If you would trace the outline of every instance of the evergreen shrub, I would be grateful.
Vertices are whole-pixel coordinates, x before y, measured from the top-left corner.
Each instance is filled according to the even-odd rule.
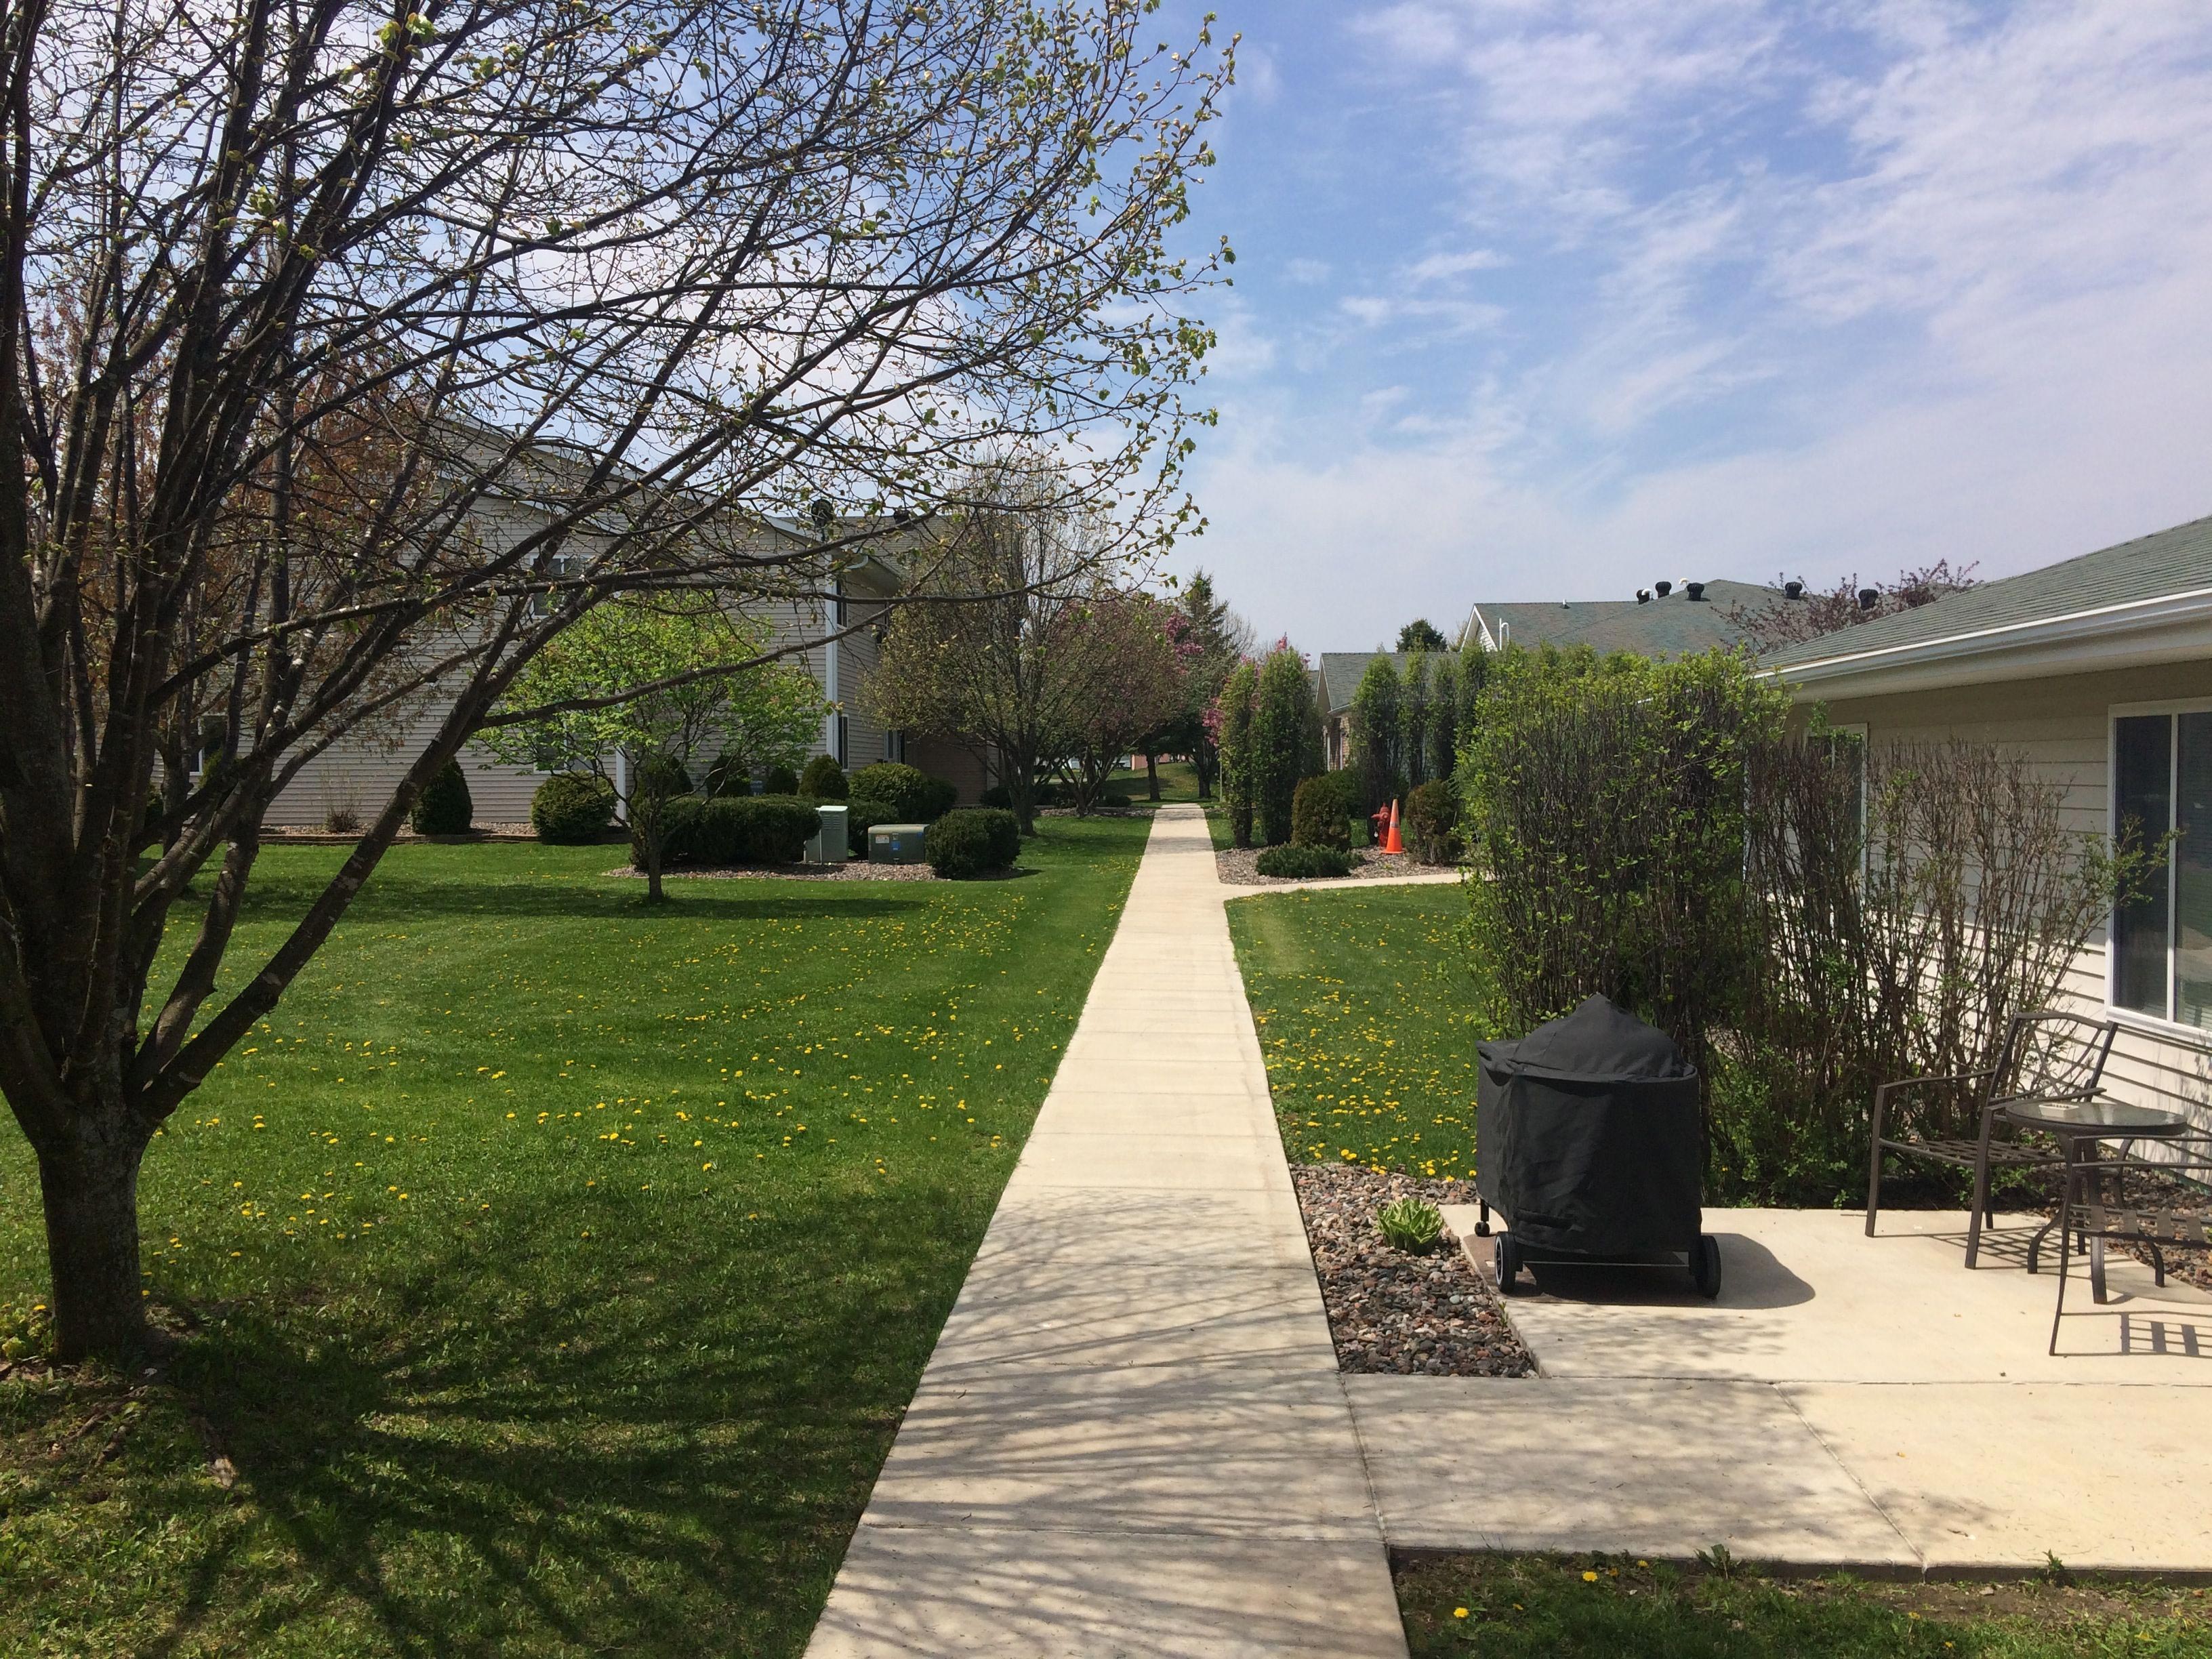
[[[431,780],[410,811],[410,823],[416,834],[425,836],[459,835],[468,832],[472,823],[472,802],[467,782],[458,761],[449,761]]]
[[[1408,852],[1420,863],[1437,865],[1449,864],[1455,860],[1459,846],[1457,794],[1450,783],[1434,781],[1419,785],[1407,796],[1402,816],[1402,827]]]
[[[902,763],[882,762],[861,768],[851,775],[850,796],[886,802],[896,807],[902,816],[878,821],[928,823],[954,807],[957,793],[956,786]]]
[[[660,811],[663,867],[788,863],[797,860],[818,830],[819,819],[815,802],[790,796],[706,797],[684,794],[664,802]],[[633,858],[641,868],[645,854],[640,835],[634,827],[631,838]]]
[[[585,773],[556,773],[538,787],[533,795],[531,817],[533,829],[541,842],[556,845],[582,845],[596,842],[611,824],[616,804],[615,790],[606,780]]]
[[[1272,847],[1261,852],[1256,862],[1257,872],[1263,876],[1302,878],[1341,877],[1349,874],[1359,861],[1348,852],[1332,848],[1291,843]]]
[[[788,765],[779,764],[767,769],[763,782],[763,794],[771,796],[792,796],[799,793],[799,780],[797,773]]]
[[[1299,782],[1294,793],[1291,837],[1291,844],[1348,849],[1351,843],[1351,820],[1358,811],[1356,775],[1347,770],[1321,774]]]
[[[845,773],[835,758],[827,755],[818,755],[809,760],[799,776],[797,793],[805,798],[826,800],[842,800],[849,798],[850,789]]]
[[[1020,841],[1019,822],[1010,811],[981,807],[954,810],[943,815],[928,827],[924,852],[935,874],[948,878],[969,878],[1011,866],[1018,855]]]

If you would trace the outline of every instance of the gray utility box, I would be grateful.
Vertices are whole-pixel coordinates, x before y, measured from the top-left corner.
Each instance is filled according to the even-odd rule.
[[[806,860],[813,863],[843,864],[849,857],[848,830],[848,808],[842,805],[822,805],[817,806],[817,828],[815,836],[807,843],[804,854]]]
[[[925,845],[927,826],[918,823],[897,823],[875,825],[869,830],[869,854],[871,861],[885,864],[919,864],[926,861]]]

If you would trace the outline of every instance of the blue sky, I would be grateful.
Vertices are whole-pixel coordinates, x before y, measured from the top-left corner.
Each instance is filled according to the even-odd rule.
[[[1231,237],[1237,281],[1203,307],[1222,337],[1206,387],[1222,423],[1203,437],[1192,481],[1212,527],[1174,562],[1206,564],[1257,628],[1314,650],[1370,647],[1417,613],[1453,629],[1476,599],[1625,598],[1656,579],[1881,576],[1941,556],[2002,575],[2212,512],[2212,8],[2200,0],[1212,0],[1221,33],[1242,31],[1239,78],[1214,141],[1221,160],[1194,198],[1199,238]],[[1200,8],[1172,0],[1162,38],[1185,34]]]

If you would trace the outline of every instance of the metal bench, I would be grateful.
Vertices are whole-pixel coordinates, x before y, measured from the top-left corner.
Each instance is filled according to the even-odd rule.
[[[1995,1169],[2023,1169],[2062,1173],[2065,1155],[2057,1150],[1997,1132],[2005,1107],[2017,1101],[2086,1100],[2096,1096],[2117,1030],[2117,1023],[2045,1008],[2011,1018],[1996,1064],[1985,1071],[1947,1076],[1905,1079],[1879,1086],[1873,1105],[1865,1231],[1870,1237],[1875,1231],[1885,1152],[1972,1171],[1973,1187],[1965,1265],[1975,1267],[1984,1225],[1995,1218],[1990,1173]],[[1973,1091],[1978,1130],[1972,1137],[1940,1133],[1947,1127],[1923,1092],[1942,1086]]]

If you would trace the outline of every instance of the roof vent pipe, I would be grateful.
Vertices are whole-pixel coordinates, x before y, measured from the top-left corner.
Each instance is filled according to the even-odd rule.
[[[1698,581],[1689,581],[1685,584],[1686,595],[1691,602],[1703,602],[1705,583]]]
[[[1673,583],[1669,580],[1662,580],[1656,582],[1656,592],[1661,599],[1666,597],[1672,592]]]
[[[1880,596],[1878,589],[1869,587],[1858,590],[1857,596],[1859,606],[1862,611],[1871,611],[1876,607]]]
[[[1650,603],[1653,596],[1649,589],[1638,589],[1636,593],[1636,600],[1638,604],[1642,605]]]
[[[1804,586],[1802,580],[1793,580],[1784,582],[1784,588],[1785,598],[1790,600],[1797,600],[1802,599]]]

